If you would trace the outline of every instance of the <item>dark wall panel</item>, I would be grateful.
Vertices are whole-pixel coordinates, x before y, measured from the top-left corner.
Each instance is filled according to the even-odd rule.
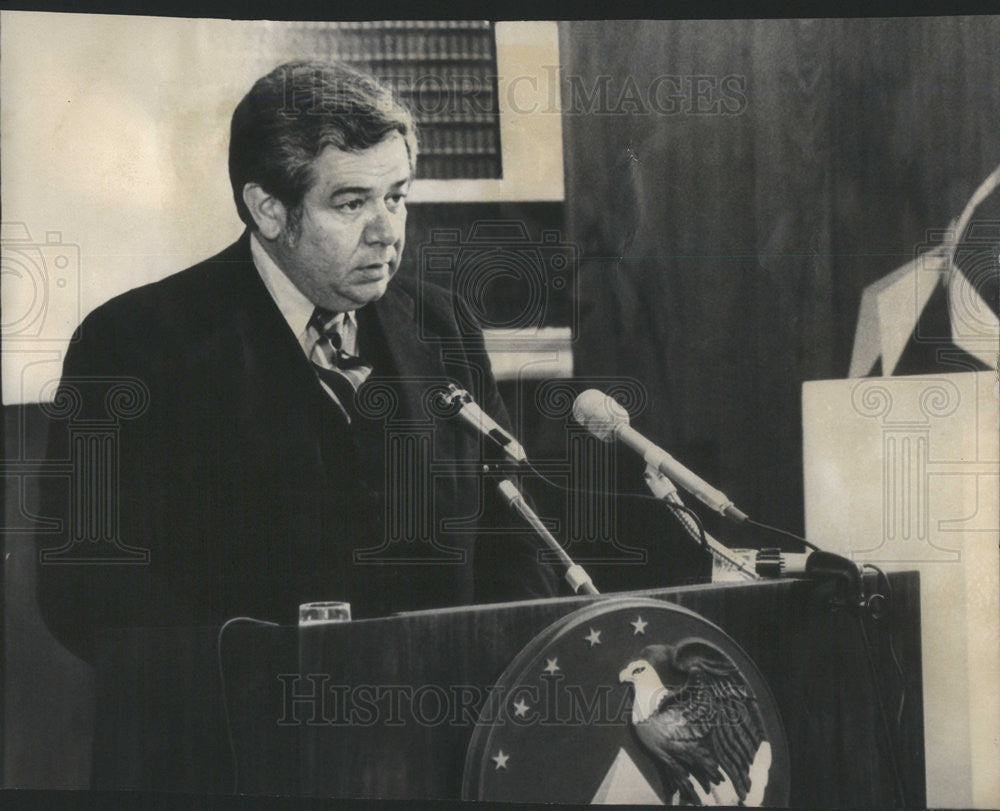
[[[648,21],[565,23],[561,30],[568,236],[583,246],[580,343],[576,368],[582,375],[632,374],[647,386],[650,405],[633,421],[756,516],[795,530],[803,528],[800,393],[803,380],[846,377],[862,288],[908,261],[929,228],[944,228],[1000,159],[996,123],[1000,118],[1000,69],[996,57],[1000,18],[919,18],[880,20]],[[612,98],[630,81],[642,91],[668,75],[681,90],[681,110],[665,113],[651,104],[579,114],[580,88],[596,88],[604,76]],[[745,81],[743,109],[702,101],[707,113],[692,112],[691,82],[712,88]]]

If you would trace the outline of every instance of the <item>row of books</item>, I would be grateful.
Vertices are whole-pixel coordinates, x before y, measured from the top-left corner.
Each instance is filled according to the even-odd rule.
[[[480,127],[475,128],[465,127],[442,127],[431,124],[419,130],[420,152],[426,155],[450,155],[454,154],[471,155],[494,155],[498,154],[497,135],[493,129]]]
[[[496,178],[500,172],[499,108],[495,90],[497,71],[492,24],[486,21],[388,21],[382,22],[302,23],[285,32],[285,47],[301,55],[348,62],[368,70],[391,88],[414,115],[418,125],[421,147],[420,176],[426,178]]]
[[[417,171],[417,177],[424,179],[494,179],[501,177],[501,165],[499,157],[450,155],[446,156],[422,155],[418,158]]]
[[[425,32],[413,33],[390,33],[376,32],[356,36],[345,32],[317,32],[316,37],[329,37],[330,56],[347,61],[375,61],[412,60],[434,61],[441,60],[490,61],[494,53],[491,31],[455,33]]]
[[[356,21],[306,22],[297,24],[296,27],[309,28],[327,28],[336,30],[359,31],[384,30],[418,30],[487,30],[491,28],[490,21],[449,20],[437,21],[405,20],[401,21]]]
[[[412,113],[419,124],[476,125],[498,130],[498,117],[495,108],[493,96],[475,97],[446,94],[427,96],[413,96],[403,93],[399,95],[402,101]]]
[[[481,89],[492,90],[496,74],[494,63],[490,61],[473,63],[440,61],[439,62],[412,60],[387,64],[372,60],[354,60],[353,65],[367,65],[368,70],[393,87],[413,87],[432,90],[443,85],[449,87],[472,90]]]
[[[410,104],[409,107],[418,125],[423,126],[434,124],[441,125],[455,124],[460,125],[487,124],[492,125],[496,123],[496,113],[492,111],[480,111],[469,105],[467,109],[454,112],[439,112],[436,108],[425,112],[417,105]]]

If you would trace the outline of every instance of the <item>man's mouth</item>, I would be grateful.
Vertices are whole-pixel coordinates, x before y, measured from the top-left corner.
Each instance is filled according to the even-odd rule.
[[[390,265],[387,263],[375,263],[357,267],[362,276],[372,280],[380,279],[384,275],[388,273]]]
[[[365,271],[380,271],[388,269],[388,268],[391,263],[388,260],[383,262],[376,262],[360,266],[359,269]]]

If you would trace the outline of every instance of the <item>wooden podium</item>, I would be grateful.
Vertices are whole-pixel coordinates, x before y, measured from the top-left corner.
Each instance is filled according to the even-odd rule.
[[[119,630],[103,633],[99,650],[94,782],[96,788],[295,795],[394,798],[462,798],[467,755],[493,688],[520,653],[543,631],[585,607],[645,599],[679,606],[718,626],[748,655],[775,700],[787,740],[788,805],[816,807],[892,807],[925,805],[918,578],[913,572],[890,575],[893,606],[888,617],[863,622],[873,655],[870,669],[858,616],[828,606],[829,589],[817,581],[789,580],[694,586],[618,594],[446,609],[301,629],[236,625],[226,629],[220,651],[218,628]],[[877,710],[880,699],[887,709],[889,741]],[[901,679],[893,664],[890,636],[903,669]],[[899,725],[895,718],[902,690],[906,696]]]

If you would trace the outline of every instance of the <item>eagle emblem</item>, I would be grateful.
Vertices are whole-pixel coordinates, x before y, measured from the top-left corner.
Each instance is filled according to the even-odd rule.
[[[675,645],[656,644],[647,646],[619,672],[619,681],[633,686],[630,729],[657,769],[666,795],[683,804],[759,805],[764,795],[770,763],[770,747],[765,738],[755,696],[733,662],[713,646],[699,640],[688,640]]]
[[[463,799],[507,802],[642,805],[783,806],[789,804],[790,764],[787,741],[774,696],[754,662],[723,630],[687,608],[640,595],[603,598],[555,620],[517,654],[493,686],[469,742],[462,791]]]

